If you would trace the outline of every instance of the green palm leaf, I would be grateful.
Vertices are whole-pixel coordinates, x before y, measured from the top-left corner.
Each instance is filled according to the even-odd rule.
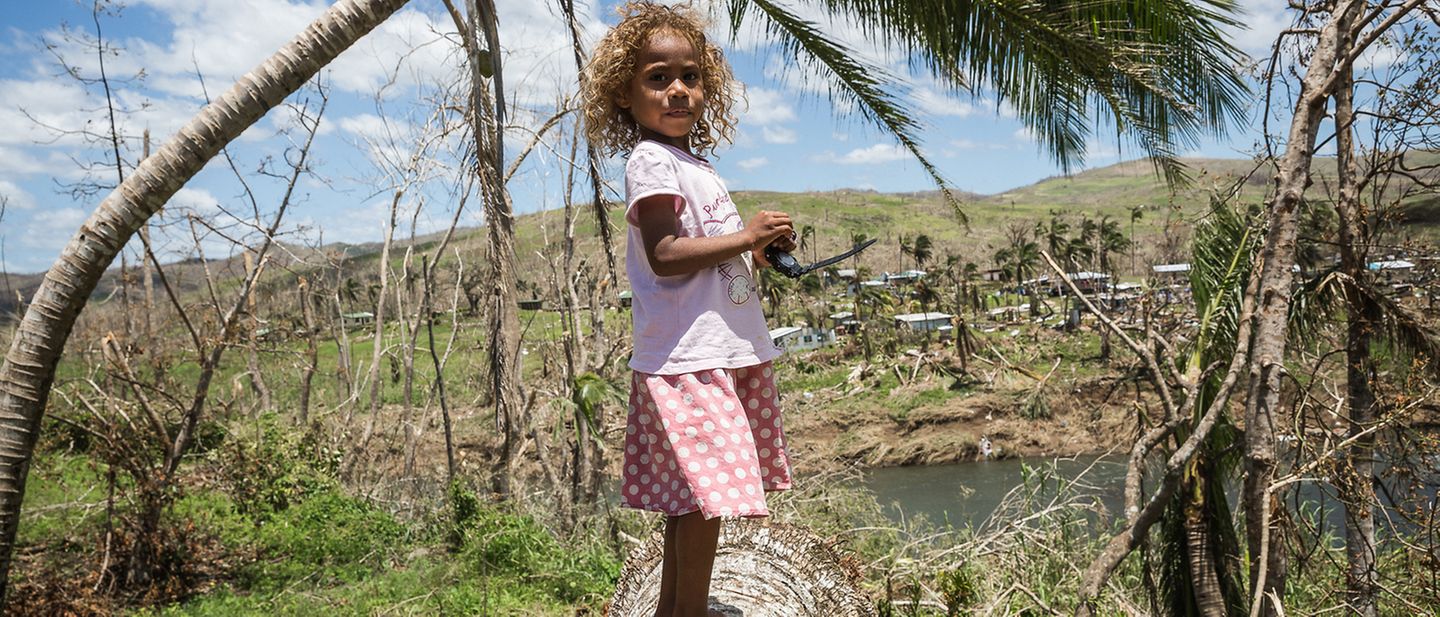
[[[915,115],[886,84],[900,84],[900,79],[882,68],[864,62],[856,58],[852,50],[822,33],[814,23],[807,21],[769,0],[730,0],[732,35],[738,34],[746,17],[752,14],[761,21],[763,29],[778,42],[782,50],[798,64],[827,74],[835,80],[830,90],[831,97],[855,106],[866,120],[894,136],[901,145],[912,154],[941,190],[946,201],[962,224],[967,224],[968,220],[940,172],[921,150],[917,134],[921,127],[914,119]]]
[[[1224,133],[1226,125],[1242,116],[1248,92],[1237,69],[1244,56],[1222,36],[1222,28],[1238,24],[1234,0],[810,0],[829,14],[862,26],[885,42],[911,54],[912,64],[957,87],[988,87],[1010,106],[1064,170],[1083,163],[1091,122],[1087,109],[1107,117],[1122,137],[1144,150],[1172,184],[1185,182],[1184,168],[1175,158],[1176,151],[1195,146],[1204,132]],[[793,17],[766,0],[729,0],[735,30],[753,5],[765,13]],[[892,95],[883,107],[861,107],[884,126],[908,121],[887,114],[898,107]],[[810,60],[829,65],[831,57],[811,56]],[[810,47],[783,42],[793,52]],[[814,36],[824,38],[807,22]]]

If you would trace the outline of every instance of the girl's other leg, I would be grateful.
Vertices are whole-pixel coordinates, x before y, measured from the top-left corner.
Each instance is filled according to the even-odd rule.
[[[672,617],[674,610],[676,591],[676,541],[677,519],[680,517],[668,516],[665,523],[662,565],[662,578],[658,604],[654,617]]]
[[[708,601],[712,570],[717,549],[720,521],[719,517],[706,520],[701,512],[697,511],[674,519],[676,523],[676,567],[674,617],[705,617],[709,616]]]

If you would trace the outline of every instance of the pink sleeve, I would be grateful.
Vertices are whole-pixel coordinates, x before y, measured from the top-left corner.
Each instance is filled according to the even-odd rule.
[[[640,200],[656,195],[675,195],[675,208],[677,213],[684,207],[683,196],[680,187],[676,162],[672,156],[657,147],[649,146],[643,142],[634,149],[627,162],[625,176],[626,199],[627,201],[625,219],[632,225],[637,223],[634,207]]]

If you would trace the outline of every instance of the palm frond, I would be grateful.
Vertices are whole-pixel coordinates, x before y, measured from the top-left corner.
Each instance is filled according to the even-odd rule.
[[[776,40],[782,50],[799,64],[834,78],[830,90],[831,97],[854,105],[865,119],[892,136],[912,154],[940,189],[945,200],[961,223],[968,224],[968,219],[939,169],[923,154],[917,134],[922,128],[915,120],[916,116],[887,85],[902,83],[901,79],[880,67],[869,64],[857,58],[853,50],[822,33],[815,23],[803,19],[770,0],[730,0],[732,36],[738,35],[746,17],[753,14],[762,21],[762,28]]]
[[[1239,23],[1235,0],[923,0],[810,0],[830,14],[863,26],[886,43],[911,53],[911,63],[956,86],[993,88],[1001,102],[1007,103],[1065,171],[1083,163],[1091,122],[1087,109],[1109,117],[1119,136],[1142,148],[1171,184],[1187,181],[1175,152],[1195,146],[1206,131],[1223,135],[1227,126],[1243,117],[1248,91],[1238,70],[1244,55],[1223,36],[1222,29]],[[750,4],[751,0],[731,0],[732,9]]]

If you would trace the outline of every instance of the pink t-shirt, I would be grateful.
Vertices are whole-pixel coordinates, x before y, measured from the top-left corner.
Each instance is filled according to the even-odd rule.
[[[771,341],[760,305],[751,253],[746,252],[719,265],[686,275],[659,276],[650,268],[634,209],[638,200],[655,195],[675,195],[681,237],[713,237],[742,231],[745,225],[720,178],[707,162],[674,147],[652,141],[640,141],[630,154],[626,168],[626,220],[630,223],[626,261],[628,278],[633,289],[632,312],[635,348],[628,366],[643,373],[671,375],[720,368],[743,368],[776,358],[781,352]]]

